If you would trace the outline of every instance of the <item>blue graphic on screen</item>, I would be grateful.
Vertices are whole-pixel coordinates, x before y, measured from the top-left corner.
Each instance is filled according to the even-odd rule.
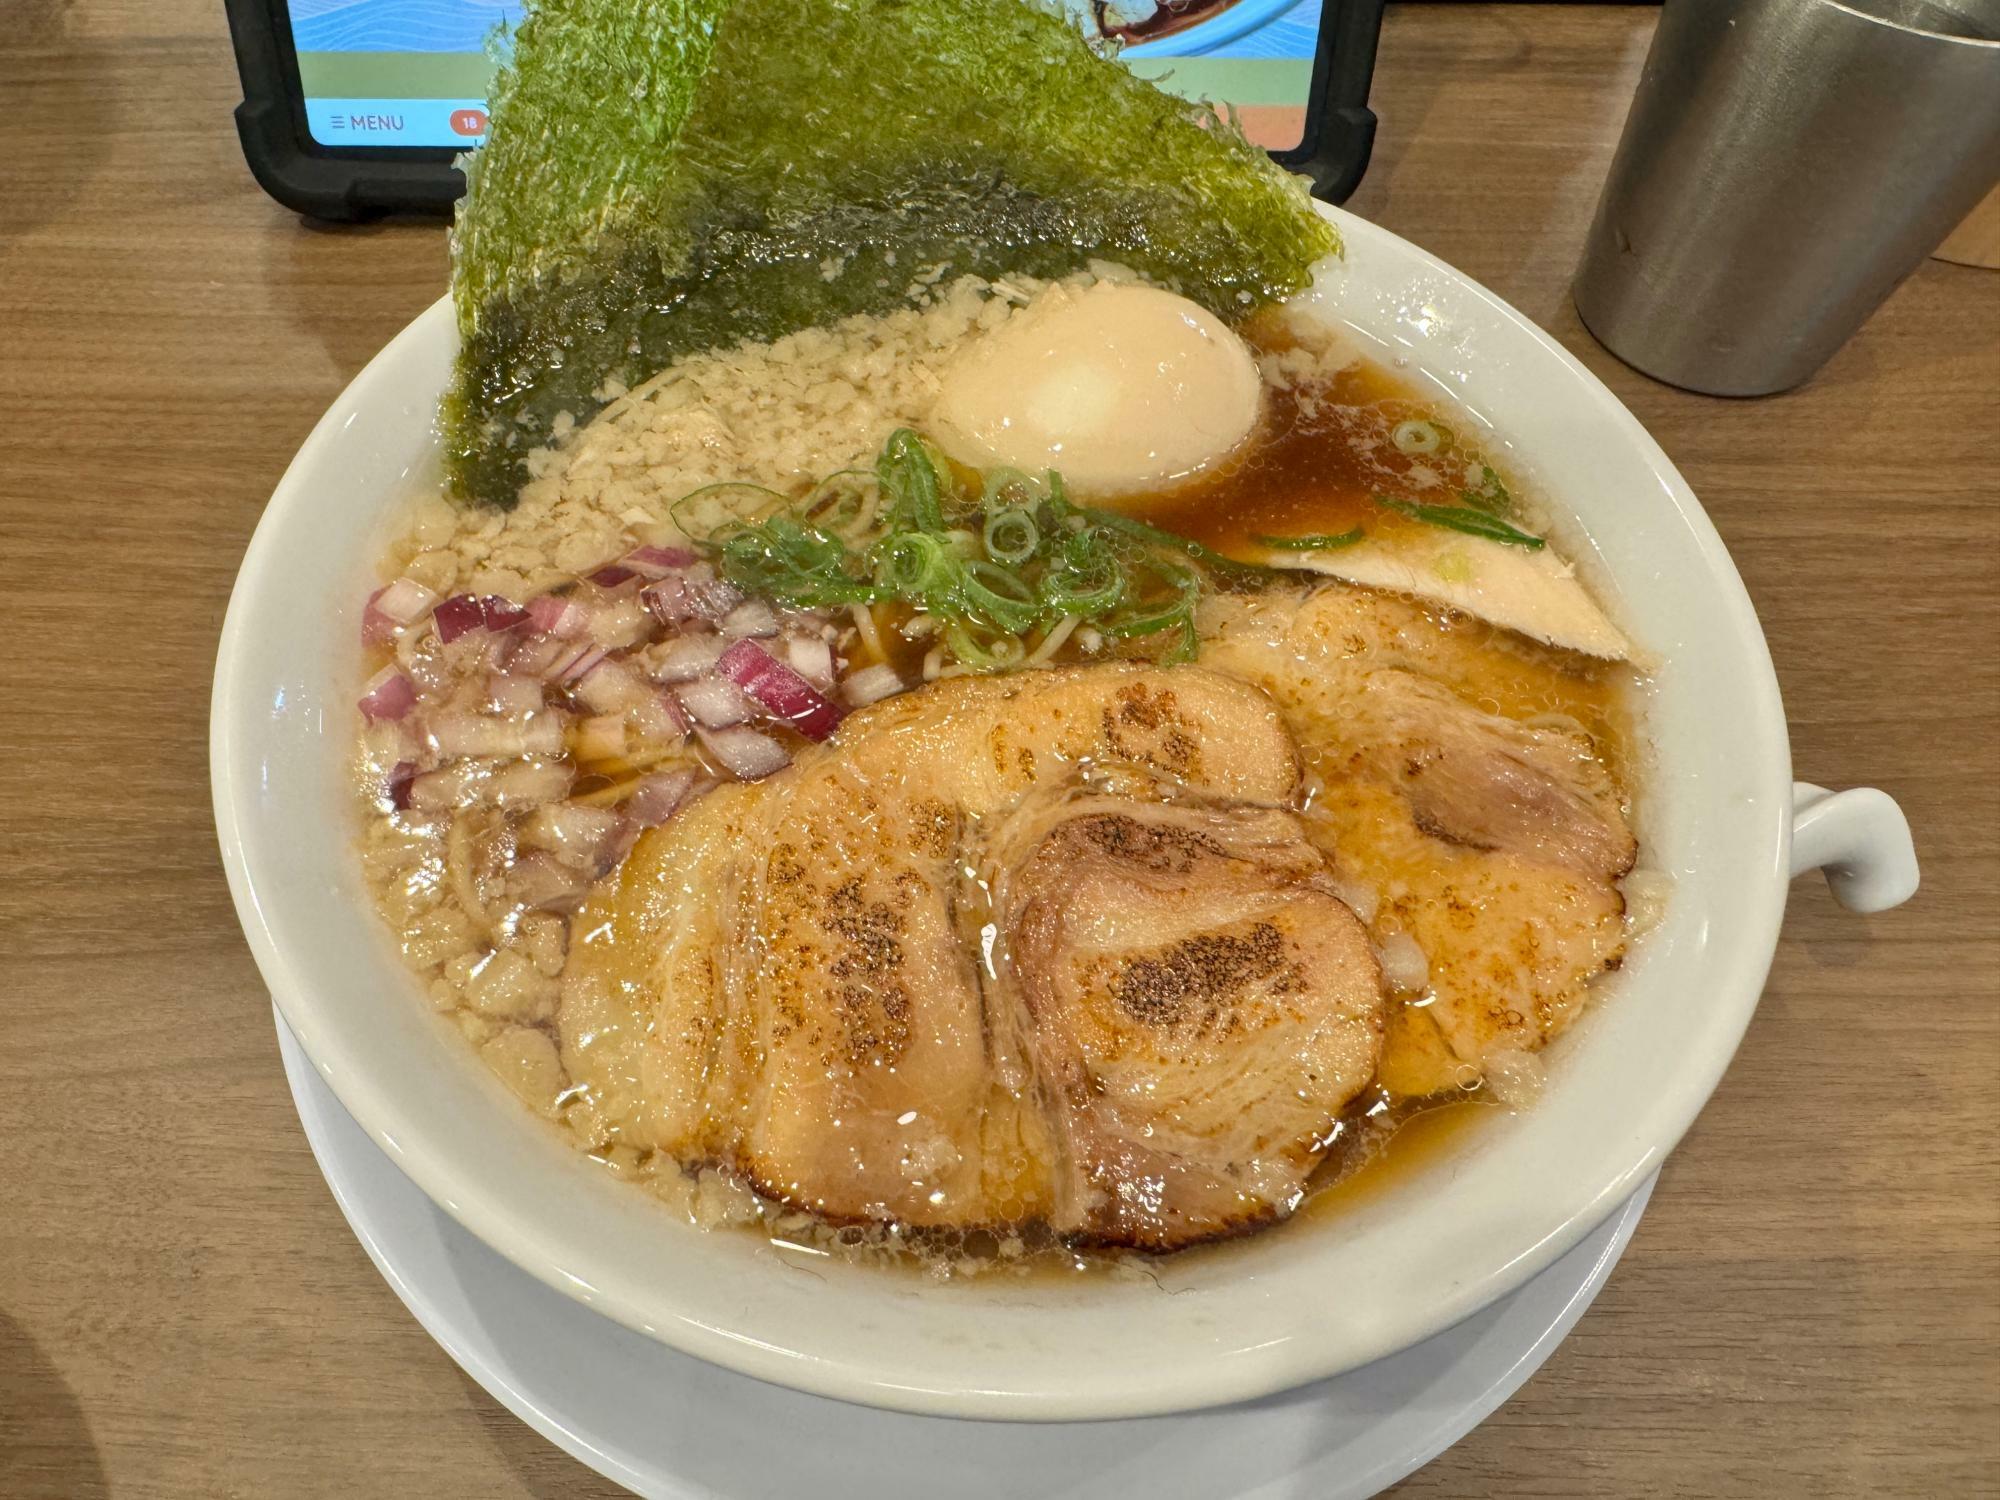
[[[493,65],[487,44],[500,27],[520,20],[522,0],[290,0],[289,7],[310,132],[319,144],[331,146],[414,146],[471,147],[484,138],[486,95]]]
[[[443,52],[479,53],[496,24],[517,21],[523,7],[518,0],[290,0],[295,45],[300,51]]]

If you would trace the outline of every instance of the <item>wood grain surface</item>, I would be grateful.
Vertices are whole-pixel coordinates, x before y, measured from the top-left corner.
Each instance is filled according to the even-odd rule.
[[[0,12],[0,563],[8,647],[0,660],[0,1496],[21,1497],[594,1496],[616,1492],[529,1431],[464,1378],[403,1310],[344,1226],[309,1156],[281,1076],[266,997],[230,910],[209,819],[205,728],[211,663],[228,587],[265,497],[315,418],[370,354],[442,289],[446,250],[436,224],[313,228],[263,198],[243,167],[229,114],[238,96],[220,8],[213,0],[10,0]],[[1463,268],[1552,330],[1641,416],[1708,504],[1762,613],[1786,693],[1799,773],[1832,786],[1872,782],[1901,799],[1920,840],[1925,889],[1907,909],[1865,920],[1839,911],[1817,880],[1799,883],[1767,994],[1733,1070],[1677,1155],[1609,1288],[1543,1370],[1478,1432],[1399,1488],[1400,1496],[1952,1496],[2000,1494],[2000,388],[2000,274],[1932,260],[1805,390],[1746,404],[1680,394],[1626,371],[1579,328],[1565,290],[1653,22],[1646,9],[1472,6],[1394,9],[1381,50],[1376,161],[1353,207]]]

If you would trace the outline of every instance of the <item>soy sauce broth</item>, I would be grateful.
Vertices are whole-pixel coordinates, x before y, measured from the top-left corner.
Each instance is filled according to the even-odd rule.
[[[1145,497],[1125,508],[1231,556],[1246,557],[1262,553],[1256,537],[1346,532],[1357,525],[1384,537],[1424,531],[1424,524],[1373,503],[1376,494],[1425,503],[1453,504],[1461,490],[1481,483],[1489,466],[1504,483],[1511,478],[1476,441],[1471,421],[1443,411],[1390,368],[1363,356],[1303,380],[1284,377],[1285,355],[1300,348],[1297,332],[1279,317],[1256,318],[1242,331],[1252,347],[1280,376],[1265,382],[1266,410],[1257,432],[1242,450],[1212,470],[1164,494]],[[1444,439],[1436,453],[1406,454],[1393,441],[1397,425],[1410,420],[1429,422]]]

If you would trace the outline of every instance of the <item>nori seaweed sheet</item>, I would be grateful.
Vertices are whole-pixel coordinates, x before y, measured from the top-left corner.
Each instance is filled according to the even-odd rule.
[[[517,30],[512,61],[496,81],[489,142],[473,157],[453,239],[453,290],[463,347],[442,415],[452,485],[463,498],[506,507],[516,500],[526,451],[547,441],[558,412],[586,419],[607,376],[631,383],[688,353],[890,308],[920,273],[1061,276],[1094,257],[1119,261],[1231,318],[1300,289],[1338,239],[1294,179],[1209,112],[1162,92],[1089,48],[1072,22],[1027,0],[540,0]]]

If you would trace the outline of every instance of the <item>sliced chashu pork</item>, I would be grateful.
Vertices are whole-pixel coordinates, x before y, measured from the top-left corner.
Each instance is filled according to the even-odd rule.
[[[1063,1162],[1052,1220],[1102,1239],[1157,1248],[1231,1232],[1290,1210],[1323,1149],[1334,1100],[1349,1097],[1372,1072],[1380,1049],[1381,985],[1366,930],[1334,893],[1324,860],[1288,811],[1090,796],[1015,814],[990,857],[997,914],[1024,1007],[1025,1037]]]
[[[1041,1220],[1083,1238],[1167,1248],[1249,1226],[1290,1209],[1340,1108],[1367,1083],[1380,1048],[1380,978],[1360,925],[1333,895],[1324,863],[1289,808],[1300,790],[1298,754],[1267,699],[1244,684],[1199,670],[1106,666],[941,683],[853,716],[832,741],[765,782],[720,789],[642,841],[579,917],[561,1016],[564,1059],[595,1113],[599,1138],[730,1165],[772,1196],[833,1218],[972,1228]]]
[[[1621,959],[1625,941],[1618,879],[1630,869],[1637,849],[1624,815],[1622,791],[1581,733],[1525,723],[1474,707],[1417,668],[1476,678],[1483,645],[1464,631],[1442,627],[1406,601],[1333,584],[1305,594],[1222,602],[1204,616],[1204,664],[1257,684],[1275,700],[1320,784],[1309,824],[1342,872],[1382,893],[1377,929],[1408,932],[1428,958],[1431,1003],[1398,1019],[1385,1082],[1398,1092],[1419,1093],[1450,1087],[1501,1054],[1540,1049],[1580,1010],[1589,979]]]
[[[1417,829],[1431,837],[1474,850],[1507,853],[1611,882],[1630,870],[1637,847],[1623,816],[1621,792],[1584,737],[1570,731],[1530,726],[1477,709],[1441,685],[1401,669],[1365,670],[1356,676],[1339,735],[1353,746],[1346,763],[1355,772],[1365,766],[1402,793]]]

